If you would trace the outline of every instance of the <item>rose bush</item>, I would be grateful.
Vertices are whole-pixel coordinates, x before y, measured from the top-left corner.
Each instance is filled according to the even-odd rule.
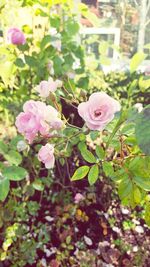
[[[1,255],[1,261],[6,261],[13,266],[30,266],[35,263],[38,253],[53,253],[62,266],[70,266],[72,251],[76,249],[80,250],[80,246],[72,245],[71,237],[76,241],[76,226],[72,237],[72,229],[62,233],[66,226],[69,215],[72,219],[72,226],[76,220],[88,224],[89,218],[86,213],[78,209],[78,205],[84,206],[84,201],[95,205],[95,195],[99,194],[102,183],[111,186],[110,197],[117,192],[123,205],[130,207],[133,211],[140,206],[142,211],[140,216],[150,226],[150,219],[149,215],[150,207],[149,197],[150,185],[149,177],[150,163],[149,117],[150,109],[143,100],[143,109],[134,106],[136,100],[131,98],[138,82],[142,88],[147,88],[148,80],[144,77],[131,81],[122,93],[104,84],[102,90],[99,74],[95,71],[96,79],[85,66],[84,48],[78,44],[77,36],[79,28],[73,8],[69,1],[58,1],[59,6],[52,5],[51,1],[43,1],[38,8],[33,1],[25,1],[35,20],[37,19],[37,25],[26,24],[22,26],[23,32],[16,30],[10,32],[10,43],[3,43],[3,48],[0,52],[3,68],[0,74],[1,78],[0,83],[3,94],[2,100],[2,122],[4,128],[9,129],[11,124],[16,125],[16,129],[0,141],[0,200],[2,204],[2,211],[0,217],[0,226],[3,230],[4,234],[1,239],[2,247],[0,251]],[[44,245],[50,242],[55,243],[52,231],[58,236],[58,228],[60,232],[59,240],[56,240],[56,245],[63,243],[58,250],[48,252]],[[36,223],[42,216],[44,201],[52,207],[50,215],[44,214],[44,222]],[[51,216],[54,211],[61,219],[52,230],[50,227],[51,223],[56,219]],[[66,203],[63,217],[58,205],[63,205],[61,201]],[[86,199],[87,194],[82,192],[83,187],[93,195]],[[85,17],[86,15],[85,6],[80,5],[80,9]],[[133,71],[133,59],[130,76],[138,75]],[[7,25],[2,31],[6,32],[11,25]],[[91,244],[88,238],[83,236],[87,243]],[[138,63],[134,60],[134,65],[138,67]],[[24,3],[21,7],[25,13]],[[9,126],[4,126],[9,120]],[[69,203],[76,203],[75,207]],[[114,84],[118,78],[114,78]],[[83,186],[78,188],[79,183]],[[55,204],[56,209],[52,209]],[[70,237],[67,239],[68,232]]]

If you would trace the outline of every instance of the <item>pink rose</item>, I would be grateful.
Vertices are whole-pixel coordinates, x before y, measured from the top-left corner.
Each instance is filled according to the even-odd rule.
[[[80,116],[84,119],[88,128],[92,130],[103,130],[108,123],[114,118],[114,114],[119,111],[121,107],[120,106],[119,102],[114,99],[103,92],[98,92],[92,94],[87,102],[82,102],[84,103],[79,104],[78,108],[78,112]]]
[[[75,205],[76,203],[77,205],[80,201],[84,200],[84,196],[82,195],[83,194],[77,193],[74,198]]]
[[[20,45],[21,45],[25,44],[26,40],[23,32],[17,28],[10,28],[7,33],[7,39],[9,44]]]
[[[57,110],[51,106],[39,101],[29,100],[24,104],[23,109],[24,112],[22,112],[17,116],[16,121],[16,126],[19,132],[20,133],[24,134],[26,139],[31,143],[39,133],[43,136],[48,136],[50,131],[52,130],[56,130],[61,128],[63,123],[59,117],[59,114]],[[57,126],[59,125],[60,127]]]
[[[44,163],[46,168],[49,169],[54,167],[55,160],[54,153],[54,149],[53,145],[49,144],[44,145],[46,146],[42,146],[38,153],[38,157],[39,161],[43,162]]]
[[[48,81],[44,81],[46,80],[39,82],[41,83],[37,86],[36,90],[39,94],[41,97],[46,98],[49,96],[50,92],[54,92],[58,89],[57,88],[62,86],[62,81],[58,80],[55,81],[50,77]]]

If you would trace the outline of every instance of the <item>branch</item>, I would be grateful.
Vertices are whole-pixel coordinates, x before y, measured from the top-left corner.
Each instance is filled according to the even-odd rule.
[[[145,24],[144,26],[147,27],[147,26],[150,22],[150,18]]]

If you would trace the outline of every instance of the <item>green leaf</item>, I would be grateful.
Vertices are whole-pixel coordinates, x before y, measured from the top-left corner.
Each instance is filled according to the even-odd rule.
[[[34,67],[37,66],[37,62],[38,63],[36,59],[35,58],[31,56],[25,55],[25,60],[28,66],[29,64],[30,67]]]
[[[87,146],[86,146],[85,142],[79,142],[78,147],[78,148],[80,151],[81,152],[83,150],[87,150]]]
[[[85,149],[80,151],[82,156],[87,162],[92,163],[96,163],[96,159],[92,153],[93,152],[88,151],[90,150]]]
[[[66,24],[66,31],[68,32],[69,36],[73,36],[77,34],[79,30],[79,24],[75,21],[74,21],[71,19],[69,19]]]
[[[96,153],[99,159],[104,159],[105,155],[105,152],[102,147],[97,145],[96,148]]]
[[[12,166],[5,168],[2,172],[3,176],[8,179],[14,181],[19,181],[23,179],[27,176],[27,172],[24,168],[16,166]]]
[[[128,176],[124,169],[122,169],[122,168],[118,170],[114,172],[114,173],[111,177],[112,180],[116,182],[120,182],[121,180],[128,179]]]
[[[50,35],[48,35],[44,36],[44,38],[42,40],[40,46],[42,51],[47,45],[50,45],[51,38]]]
[[[135,91],[136,87],[137,89],[138,84],[138,80],[136,79],[134,79],[131,83],[128,89],[128,96],[133,96],[131,95],[135,93]]]
[[[11,77],[13,72],[13,62],[11,61],[5,61],[7,62],[0,63],[0,71],[1,69],[0,74],[0,76],[2,79],[6,87],[7,86],[8,86],[10,82]]]
[[[130,62],[130,71],[132,74],[135,70],[136,71],[139,66],[147,56],[147,55],[142,52],[137,52],[132,58]]]
[[[25,65],[22,59],[21,58],[17,58],[15,62],[15,65],[18,67],[23,68]]]
[[[100,21],[98,17],[92,12],[91,12],[85,4],[81,3],[79,5],[79,9],[81,13],[84,17],[88,19],[94,27],[98,27],[99,29],[100,25]]]
[[[0,201],[4,201],[6,198],[9,192],[10,183],[8,179],[7,178],[0,175]]]
[[[134,184],[134,192],[133,190],[134,199],[135,203],[139,204],[141,202],[142,196],[140,189],[136,186]]]
[[[32,184],[33,188],[39,191],[43,191],[44,190],[44,186],[41,180],[40,179],[36,179]]]
[[[150,202],[148,202],[147,204],[146,202],[145,215],[145,220],[147,225],[150,226]]]
[[[99,131],[91,131],[90,134],[90,138],[93,140],[91,141],[95,141],[99,136]]]
[[[92,185],[97,181],[99,173],[99,170],[98,165],[93,165],[90,169],[89,173],[88,174],[88,180],[90,185]]]
[[[143,77],[140,77],[139,82],[139,86],[142,92],[146,92],[147,89],[150,88],[150,79],[143,79]]]
[[[150,176],[150,157],[142,157],[138,156],[134,158],[134,159],[130,161],[129,166],[129,171],[135,176],[146,178],[149,178]]]
[[[80,167],[76,170],[71,179],[71,181],[81,180],[82,179],[86,176],[89,171],[89,166],[84,166]]]
[[[141,113],[140,113],[136,122],[135,130],[135,134],[136,136],[137,142],[140,148],[146,155],[150,155],[150,105],[149,105],[143,109]]]
[[[132,192],[133,188],[133,187],[132,183],[130,179],[125,179],[121,181],[118,188],[118,193],[121,200],[128,197]]]
[[[22,158],[20,154],[16,151],[12,150],[11,150],[6,154],[4,156],[5,158],[8,162],[17,166],[22,162]]]
[[[63,60],[59,57],[61,56],[55,56],[53,59],[54,66],[54,70],[56,75],[62,75],[62,68]]]
[[[52,16],[54,17],[50,16],[50,21],[51,27],[53,27],[57,29],[58,30],[59,30],[61,22],[61,20],[59,16],[57,14],[56,16]]]
[[[110,176],[108,177],[114,176],[114,171],[113,167],[110,162],[103,162],[103,170],[106,176]]]
[[[7,153],[8,149],[8,146],[2,141],[0,141],[0,154],[4,154]]]
[[[147,178],[139,177],[136,176],[134,177],[133,178],[135,182],[138,186],[146,191],[150,191],[150,178]]]
[[[104,41],[101,41],[99,47],[99,53],[104,56],[106,56],[108,51],[109,46],[108,42]]]
[[[111,63],[111,60],[107,57],[102,55],[100,57],[100,63],[103,65],[107,65],[108,67]]]

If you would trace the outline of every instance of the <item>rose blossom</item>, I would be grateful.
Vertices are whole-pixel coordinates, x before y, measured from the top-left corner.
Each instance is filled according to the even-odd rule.
[[[77,205],[80,201],[84,200],[84,196],[82,195],[83,194],[77,193],[74,198],[75,205],[76,203]]]
[[[54,146],[50,144],[46,144],[45,146],[42,146],[38,153],[38,157],[39,161],[43,162],[44,163],[46,168],[49,169],[54,167],[55,160],[54,153]]]
[[[114,114],[119,111],[121,107],[120,106],[119,102],[114,99],[103,92],[96,92],[98,93],[94,93],[90,96],[88,101],[83,103],[79,104],[78,108],[78,112],[80,116],[84,119],[88,128],[92,130],[103,130],[108,123],[114,118]]]
[[[49,96],[50,92],[54,92],[58,89],[57,88],[62,86],[62,81],[58,80],[55,81],[50,77],[48,81],[45,80],[41,81],[39,85],[37,86],[36,91],[38,92],[41,97],[46,98]]]
[[[39,101],[29,100],[24,104],[23,109],[24,112],[22,112],[17,116],[16,121],[16,126],[19,132],[20,133],[24,134],[26,139],[31,143],[34,140],[38,133],[39,133],[43,136],[47,136],[51,130],[60,129],[62,126],[62,122],[59,117],[59,114],[57,110],[51,106]],[[56,123],[56,128],[55,126]]]
[[[7,33],[7,39],[9,44],[20,45],[21,45],[25,44],[26,40],[23,32],[17,28],[10,28]]]

